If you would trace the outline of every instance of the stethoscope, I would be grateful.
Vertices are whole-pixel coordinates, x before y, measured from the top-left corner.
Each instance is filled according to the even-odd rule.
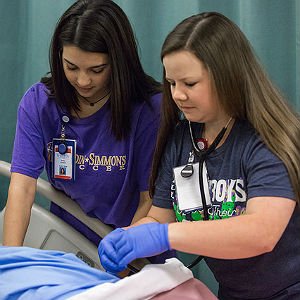
[[[193,168],[193,157],[191,157],[194,153],[196,154],[199,159],[199,161],[203,163],[207,156],[215,150],[224,136],[225,133],[232,119],[231,117],[230,119],[227,123],[221,130],[218,134],[214,141],[212,143],[207,149],[206,145],[206,143],[204,139],[200,139],[200,140],[196,145],[195,140],[195,138],[193,133],[192,126],[190,121],[188,121],[189,126],[189,130],[191,141],[193,148],[193,149],[192,153],[188,161],[188,164],[183,168],[181,172],[181,176],[185,178],[192,176],[194,171]]]
[[[206,147],[205,141],[202,139],[197,143],[195,143],[195,138],[193,133],[192,126],[190,121],[188,121],[189,126],[189,130],[192,146],[192,150],[189,157],[187,165],[181,170],[181,176],[185,178],[191,177],[194,172],[194,168],[193,164],[194,160],[194,153],[198,157],[199,161],[199,183],[202,202],[203,212],[204,216],[204,220],[209,220],[208,205],[206,199],[204,188],[203,177],[203,168],[204,162],[208,155],[214,151],[217,147],[221,141],[224,136],[227,129],[232,119],[231,117],[226,125],[220,131],[217,136],[209,147]],[[192,268],[202,260],[203,256],[198,256],[194,261],[187,266],[190,270]]]

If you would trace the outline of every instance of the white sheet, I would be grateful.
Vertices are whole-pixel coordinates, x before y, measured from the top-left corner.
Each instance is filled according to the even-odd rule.
[[[115,283],[105,283],[92,288],[84,292],[71,297],[67,300],[121,300],[144,300],[149,299],[162,292],[167,291],[192,278],[193,276],[192,271],[187,268],[176,258],[170,258],[172,259],[167,259],[165,264],[159,264],[147,265],[138,273],[125,278]]]

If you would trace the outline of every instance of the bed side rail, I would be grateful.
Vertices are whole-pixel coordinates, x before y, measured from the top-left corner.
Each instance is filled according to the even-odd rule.
[[[47,181],[41,178],[38,178],[37,183],[37,192],[48,200],[56,204],[64,209],[70,213],[82,222],[101,237],[105,236],[112,231],[111,227],[105,224],[98,219],[90,217],[85,214],[77,203],[67,196],[62,192],[57,190]],[[0,175],[10,178],[11,174],[10,170],[11,164],[7,162],[0,160]],[[130,263],[134,268],[141,269],[144,265],[150,262],[146,259],[139,259],[134,262]]]

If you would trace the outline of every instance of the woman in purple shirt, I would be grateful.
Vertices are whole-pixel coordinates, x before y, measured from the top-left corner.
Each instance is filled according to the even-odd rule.
[[[135,38],[130,24],[125,14],[112,0],[78,0],[61,17],[55,29],[50,48],[50,74],[39,82],[30,87],[21,100],[18,111],[18,117],[11,169],[12,174],[5,214],[4,233],[4,245],[21,246],[30,220],[31,209],[35,196],[37,179],[45,168],[50,182],[56,189],[60,190],[77,202],[86,214],[114,227],[127,226],[145,216],[151,205],[148,190],[148,180],[159,120],[160,94],[161,85],[145,73],[139,60]],[[61,208],[52,203],[51,211],[70,224],[97,245],[101,237],[86,227],[78,220]]]

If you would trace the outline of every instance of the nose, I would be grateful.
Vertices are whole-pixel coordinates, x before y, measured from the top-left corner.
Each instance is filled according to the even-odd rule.
[[[175,101],[183,101],[187,99],[187,96],[184,90],[184,89],[181,88],[177,85],[173,87],[172,92],[172,96]]]
[[[91,82],[91,80],[89,76],[84,72],[79,72],[77,76],[77,85],[80,87],[85,87],[89,86],[89,85]]]

